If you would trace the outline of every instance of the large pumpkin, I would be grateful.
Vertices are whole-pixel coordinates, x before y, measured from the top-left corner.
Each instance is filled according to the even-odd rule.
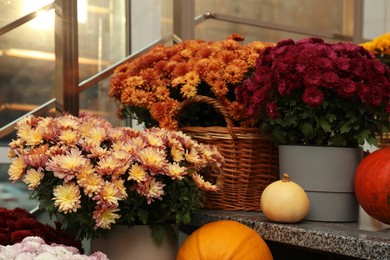
[[[224,259],[239,260],[272,260],[273,258],[268,246],[258,233],[245,225],[233,220],[221,220],[206,224],[196,230],[190,235],[186,239],[180,247],[176,260],[220,260]]]
[[[356,170],[354,183],[355,193],[358,201],[361,206],[367,213],[367,214],[376,219],[387,224],[390,224],[390,147],[386,147],[378,150],[368,155],[361,161]]]

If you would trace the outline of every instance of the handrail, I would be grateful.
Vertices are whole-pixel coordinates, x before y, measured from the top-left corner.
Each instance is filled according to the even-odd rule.
[[[180,38],[174,34],[169,34],[151,43],[145,47],[138,51],[128,56],[116,63],[105,69],[85,80],[80,83],[78,91],[81,92],[94,85],[100,81],[106,78],[113,73],[116,68],[120,65],[125,63],[132,59],[138,58],[139,57],[154,47],[159,44],[164,44],[170,40],[171,40],[176,43],[181,42]]]
[[[57,108],[57,110],[61,111],[62,109],[58,103],[57,104],[56,99],[53,98],[40,106],[22,116],[15,120],[0,128],[0,139],[13,132],[16,124],[21,118],[30,115],[38,115],[48,111],[53,108]]]
[[[40,8],[35,11],[28,14],[0,28],[0,36],[24,24],[37,17],[40,12],[43,12],[48,11],[52,9],[54,9],[54,2]]]
[[[354,38],[351,36],[336,34],[328,33],[324,33],[313,30],[300,28],[298,27],[259,21],[251,19],[245,18],[213,12],[208,11],[203,14],[196,17],[194,22],[196,26],[197,25],[209,19],[219,20],[222,21],[242,24],[252,26],[264,28],[274,30],[287,32],[306,35],[316,37],[322,38],[335,39],[343,41],[348,41],[352,42]],[[364,41],[368,41],[368,39],[363,39]]]

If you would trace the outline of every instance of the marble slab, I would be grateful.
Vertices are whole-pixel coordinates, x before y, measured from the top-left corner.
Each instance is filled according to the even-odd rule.
[[[320,251],[364,259],[373,259],[390,260],[390,229],[378,231],[370,231],[358,229],[358,222],[337,223],[331,222],[324,222],[304,221],[294,224],[289,224],[275,223],[270,221],[260,212],[231,211],[211,210],[201,210],[192,216],[192,224],[196,226],[200,226],[213,221],[225,219],[235,220],[244,224],[254,229],[266,240],[272,241],[299,247],[308,248]]]

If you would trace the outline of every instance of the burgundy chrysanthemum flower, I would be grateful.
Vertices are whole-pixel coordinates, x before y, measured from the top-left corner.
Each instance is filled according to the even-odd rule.
[[[321,105],[324,99],[324,95],[322,91],[316,88],[312,87],[310,88],[306,88],[303,95],[303,101],[310,106],[314,107],[319,106]]]
[[[275,103],[271,102],[266,105],[267,113],[270,118],[275,119],[279,117],[280,116],[279,114],[277,105]]]

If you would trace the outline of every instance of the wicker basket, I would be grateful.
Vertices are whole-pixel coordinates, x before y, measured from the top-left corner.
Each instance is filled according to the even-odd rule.
[[[215,110],[223,115],[227,123],[227,127],[199,127],[195,126],[187,127],[181,127],[179,130],[189,135],[194,139],[200,142],[215,145],[225,160],[225,166],[223,170],[223,187],[218,193],[210,192],[206,194],[207,200],[204,208],[209,209],[253,211],[261,211],[260,204],[260,200],[262,192],[267,185],[279,178],[278,165],[278,154],[277,149],[272,143],[271,138],[260,133],[258,128],[233,127],[233,122],[225,109],[220,104],[217,100],[204,96],[197,96],[183,102],[183,106],[192,103],[205,103],[211,105]],[[216,179],[219,176],[213,176],[210,173],[210,178]]]

